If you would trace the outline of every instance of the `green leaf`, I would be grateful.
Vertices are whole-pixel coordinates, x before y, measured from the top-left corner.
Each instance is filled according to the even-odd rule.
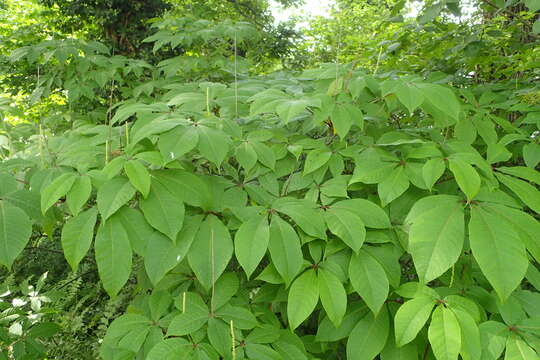
[[[176,127],[181,125],[185,125],[189,124],[189,120],[176,118],[172,118],[164,117],[148,122],[142,126],[133,128],[132,132],[131,141],[129,145],[133,146],[142,140],[149,137],[166,132]]]
[[[289,290],[287,306],[287,311],[290,329],[293,330],[297,328],[313,311],[318,303],[319,295],[319,283],[314,269],[310,269],[299,276],[292,284]]]
[[[218,167],[220,166],[226,157],[229,150],[229,138],[225,133],[205,126],[200,125],[197,126],[199,137],[198,149],[203,156]]]
[[[396,166],[395,162],[382,161],[378,153],[373,148],[369,148],[362,152],[355,160],[355,168],[349,184],[360,182],[367,184],[377,184],[387,179]]]
[[[316,340],[322,342],[332,342],[347,338],[352,330],[356,325],[369,311],[366,306],[360,303],[351,303],[347,313],[344,317],[340,326],[336,328],[332,323],[328,317],[326,317],[321,321],[317,330]]]
[[[523,147],[523,158],[527,167],[532,168],[534,169],[540,162],[540,145],[535,143],[529,143]]]
[[[140,207],[149,224],[153,227],[169,237],[174,243],[178,233],[182,227],[185,213],[185,210],[183,201],[162,184],[158,181],[154,181],[151,186],[151,190],[147,198],[140,201]]]
[[[13,205],[21,209],[32,219],[37,220],[42,219],[43,216],[41,212],[40,205],[40,196],[39,192],[32,190],[21,189],[14,192],[10,192],[9,194],[2,195],[2,199],[6,200]]]
[[[521,166],[514,166],[512,167],[498,167],[497,170],[506,174],[512,175],[526,180],[534,183],[540,186],[540,172],[530,168]]]
[[[266,345],[256,344],[246,344],[245,349],[246,354],[250,359],[265,360],[282,360],[283,358],[274,350],[270,347]]]
[[[431,314],[432,310],[435,305],[435,301],[430,296],[421,296],[403,303],[395,314],[394,323],[395,329],[396,345],[399,347],[409,343],[414,340],[429,318]]]
[[[111,298],[114,298],[127,281],[131,273],[132,257],[132,251],[128,236],[121,223],[118,219],[113,218],[101,224],[97,232],[95,240],[95,256],[99,274],[101,280],[104,288]]]
[[[151,181],[150,175],[147,169],[137,160],[128,160],[124,165],[124,170],[129,180],[134,187],[147,199],[150,189]]]
[[[378,229],[386,229],[391,227],[390,221],[387,215],[382,208],[370,201],[365,199],[351,199],[337,202],[331,205],[331,208],[345,209],[358,215],[366,227]]]
[[[339,327],[345,314],[347,306],[347,294],[341,282],[332,272],[319,268],[318,273],[318,283],[321,302],[329,318],[336,327]]]
[[[280,100],[275,109],[276,112],[283,121],[287,123],[295,117],[305,111],[308,106],[313,106],[317,107],[321,105],[314,99],[285,99],[281,101]]]
[[[512,157],[512,153],[505,147],[503,145],[496,143],[498,144],[492,144],[488,145],[487,152],[487,159],[490,164],[507,161]]]
[[[397,347],[393,340],[394,339],[389,339],[387,344],[381,353],[381,360],[418,360],[418,347],[414,344],[409,344],[399,347]]]
[[[480,340],[480,333],[477,325],[475,321],[471,315],[467,312],[460,309],[452,308],[452,312],[453,311],[459,323],[461,331],[461,348],[460,353],[463,359],[480,359],[482,351]]]
[[[461,347],[461,330],[457,318],[451,310],[443,306],[438,306],[433,313],[431,323],[428,330],[428,338],[435,357],[439,360],[457,360]]]
[[[54,180],[41,191],[41,209],[43,214],[52,206],[62,197],[66,195],[71,188],[77,177],[75,173],[66,173],[61,175]]]
[[[123,168],[123,164],[126,162],[126,158],[124,156],[120,156],[113,159],[105,165],[101,171],[101,172],[107,180],[109,180],[116,176],[120,173]]]
[[[232,342],[230,330],[230,326],[222,320],[214,318],[210,318],[208,322],[207,334],[209,339],[210,343],[213,347],[221,356],[230,355],[232,347]]]
[[[319,206],[315,203],[307,200],[288,198],[278,198],[272,205],[273,209],[281,213],[288,215],[306,234],[322,239],[326,239],[326,226]]]
[[[496,177],[506,186],[513,192],[530,208],[537,213],[540,214],[540,192],[532,185],[526,182],[512,177],[507,175],[496,173]]]
[[[343,240],[343,242],[357,254],[365,240],[366,232],[362,219],[355,213],[348,210],[333,206],[326,210],[324,214],[326,222],[330,231]]]
[[[236,272],[226,272],[217,280],[214,286],[214,297],[213,301],[215,309],[218,309],[229,302],[234,295],[238,292],[240,284],[238,277]]]
[[[190,292],[187,292],[180,294],[182,306],[180,314],[175,316],[171,321],[167,331],[167,336],[182,336],[194,333],[202,327],[210,319],[208,308],[204,302],[198,294]]]
[[[503,302],[520,284],[525,275],[529,263],[524,245],[510,223],[500,216],[486,211],[481,206],[476,206],[471,209],[471,219],[469,225],[469,239],[472,252],[482,271]]]
[[[127,119],[131,116],[137,113],[142,112],[150,112],[154,111],[161,112],[165,112],[169,110],[166,104],[160,103],[151,104],[133,103],[128,104],[124,104],[119,107],[115,114],[110,121],[110,125],[114,125],[115,123],[123,121]]]
[[[300,241],[297,234],[291,226],[277,215],[273,215],[270,227],[269,250],[271,256],[272,262],[276,269],[288,285],[291,281],[297,275],[301,268],[303,261],[303,256],[300,245]]]
[[[505,360],[536,360],[540,357],[526,342],[516,335],[512,335],[507,338],[506,345]]]
[[[261,143],[257,142],[253,142],[252,145],[257,155],[257,160],[265,166],[271,169],[274,169],[276,161],[274,152],[271,148]]]
[[[480,335],[482,350],[482,360],[495,360],[499,359],[505,347],[507,336],[508,338],[509,332],[508,327],[502,323],[494,321],[487,321],[479,325]]]
[[[333,111],[331,115],[331,120],[336,133],[343,139],[349,132],[350,129],[353,124],[353,118],[355,115],[350,111],[349,107],[354,108],[347,104],[341,105],[335,106]]]
[[[346,348],[348,360],[371,360],[382,351],[386,344],[389,332],[389,326],[388,311],[381,311],[377,317],[370,313],[361,320],[358,323],[352,331],[348,339]]]
[[[433,186],[437,181],[443,174],[446,168],[445,161],[441,158],[435,158],[427,161],[424,165],[422,169],[422,173],[423,179],[428,189],[431,190]]]
[[[245,307],[233,306],[229,304],[226,304],[216,312],[216,315],[221,318],[228,323],[232,320],[235,328],[245,330],[252,329],[258,325],[257,321],[255,317],[250,309]]]
[[[378,184],[378,192],[380,197],[383,204],[388,204],[397,198],[405,192],[409,187],[409,180],[405,172],[405,166],[396,166],[390,173],[387,178]]]
[[[0,263],[11,269],[13,262],[21,252],[22,252],[29,240],[32,232],[32,223],[24,211],[5,201],[0,200]]]
[[[173,360],[181,358],[186,356],[190,354],[193,349],[193,345],[184,339],[182,338],[169,338],[159,342],[151,349],[146,357],[146,360]]]
[[[189,247],[179,242],[175,244],[169,238],[158,232],[154,232],[147,240],[147,246],[144,258],[144,264],[147,275],[153,285],[157,285],[162,278],[179,263],[183,260],[189,249]],[[192,235],[191,239],[192,241],[197,227],[195,231],[191,231]]]
[[[410,114],[423,103],[424,97],[421,91],[417,88],[415,84],[403,81],[398,83],[398,84],[394,89],[396,95],[398,99],[408,110]]]
[[[188,260],[191,267],[197,278],[204,288],[208,290],[222,274],[230,260],[233,253],[233,244],[227,227],[214,215],[209,215],[201,224],[188,254]]]
[[[199,133],[195,126],[189,126],[185,127],[177,127],[159,136],[158,147],[164,159],[170,161],[179,158],[195,148],[197,146],[199,139]]]
[[[540,19],[538,20],[536,20],[533,24],[532,28],[532,32],[535,34],[540,34]]]
[[[253,145],[246,141],[243,141],[236,149],[236,158],[239,164],[248,172],[257,162],[258,157]]]
[[[17,182],[13,176],[7,173],[0,172],[0,196],[3,196],[10,193],[14,192],[18,190],[18,186]]]
[[[454,121],[446,124],[450,125],[458,121],[461,110],[461,105],[453,91],[446,87],[435,84],[423,83],[425,84],[417,84],[417,86],[425,98],[424,104],[427,103],[430,107],[452,119]]]
[[[122,177],[118,177],[110,180],[103,184],[99,189],[97,193],[97,205],[100,213],[103,217],[105,221],[130,200],[131,200],[136,191],[126,178]]]
[[[123,227],[128,235],[133,251],[140,256],[144,256],[149,238],[152,236],[155,231],[148,223],[140,211],[126,206],[123,206],[114,216],[121,222]]]
[[[304,176],[317,170],[327,163],[331,159],[332,152],[324,148],[316,149],[311,151],[307,154],[304,166],[303,174]]]
[[[366,251],[361,250],[357,255],[353,254],[350,261],[348,272],[351,283],[354,289],[362,298],[375,315],[380,311],[388,296],[389,288],[389,282],[385,271],[381,264]]]
[[[94,207],[68,220],[62,229],[61,240],[64,255],[68,263],[71,267],[73,271],[76,271],[79,263],[84,257],[90,248],[94,233],[94,229],[97,217],[97,209]]]
[[[411,254],[419,277],[421,281],[428,282],[440,276],[456,263],[461,253],[463,245],[465,232],[464,225],[464,209],[463,205],[458,197],[449,195],[436,195],[426,197],[421,199],[413,205],[405,221],[406,224],[411,224],[409,231],[409,241],[408,250]]]
[[[536,0],[524,0],[524,3],[531,11],[536,12],[539,10],[540,10],[540,2],[539,2]]]
[[[457,183],[460,188],[466,195],[468,200],[472,200],[478,193],[480,189],[480,185],[481,181],[480,177],[474,168],[469,164],[459,159],[449,159],[449,169],[454,175]]]
[[[235,254],[238,261],[246,273],[247,277],[250,278],[264,256],[268,247],[270,236],[270,232],[266,214],[261,216],[256,216],[241,225],[235,236]]]
[[[92,186],[90,177],[85,175],[77,177],[71,188],[66,195],[66,201],[72,215],[76,216],[81,210],[88,200],[91,194],[92,190]]]
[[[486,204],[481,205],[489,212],[494,213],[503,218],[513,225],[513,229],[517,232],[521,240],[527,249],[536,260],[540,262],[540,240],[537,234],[540,234],[540,222],[530,215],[520,210],[497,204]]]

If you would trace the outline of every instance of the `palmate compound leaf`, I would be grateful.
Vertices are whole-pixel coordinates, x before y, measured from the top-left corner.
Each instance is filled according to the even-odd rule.
[[[460,197],[449,195],[436,195],[423,198],[414,204],[405,220],[405,224],[410,224],[409,235],[409,246],[408,250],[411,254],[419,277],[421,281],[428,282],[440,276],[452,266],[460,256],[463,245],[465,232],[464,219],[464,206]]]
[[[493,287],[502,301],[508,298],[513,291],[519,286],[526,273],[529,263],[525,247],[514,227],[506,219],[499,215],[488,211],[484,209],[480,206],[473,206],[471,210],[471,219],[469,223],[469,236],[470,246],[474,256],[482,272]]]
[[[233,243],[228,228],[214,215],[209,215],[201,224],[189,251],[188,256],[188,261],[197,278],[204,288],[208,290],[214,284],[224,271],[232,256],[233,252]]]
[[[10,268],[16,258],[23,250],[30,238],[32,231],[32,223],[24,211],[4,200],[0,200],[0,264]]]

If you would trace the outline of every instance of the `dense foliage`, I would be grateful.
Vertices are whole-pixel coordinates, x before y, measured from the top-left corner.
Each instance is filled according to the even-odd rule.
[[[136,57],[129,49],[119,54],[105,44],[83,36],[47,38],[40,33],[24,44],[13,42],[0,47],[6,74],[0,76],[5,95],[0,100],[0,264],[4,266],[0,291],[0,359],[285,359],[418,359],[455,360],[539,359],[540,350],[540,143],[540,101],[537,36],[533,32],[536,2],[493,4],[506,10],[508,18],[458,24],[444,17],[459,10],[455,2],[428,3],[419,22],[396,18],[387,32],[362,42],[369,34],[352,35],[354,19],[345,27],[346,13],[365,19],[401,16],[405,3],[386,2],[387,10],[376,12],[377,0],[360,7],[345,1],[335,17],[314,21],[308,42],[319,41],[320,48],[298,49],[298,54],[312,53],[311,69],[273,71],[276,53],[294,62],[291,38],[275,53],[268,50],[269,28],[241,18],[226,19],[197,10],[196,16],[171,12],[153,21],[152,32],[139,42],[149,48]],[[453,34],[487,33],[474,52]],[[502,28],[518,10],[518,22],[527,20],[526,41],[515,43],[519,25]],[[100,8],[75,8],[87,1],[53,1],[80,16]],[[325,38],[334,22],[341,27],[338,47]],[[355,57],[359,43],[372,45],[373,59]],[[400,45],[386,48],[390,37],[399,35]],[[509,60],[498,52],[513,43]],[[16,30],[8,27],[0,33],[8,39]],[[447,34],[452,40],[434,40],[433,34]],[[61,35],[64,30],[58,23],[49,30]],[[440,49],[430,55],[429,44]],[[416,59],[399,51],[422,55]],[[323,64],[313,54],[332,62]]]

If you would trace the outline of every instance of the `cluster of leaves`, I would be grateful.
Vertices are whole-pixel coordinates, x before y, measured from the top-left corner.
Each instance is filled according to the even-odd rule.
[[[36,286],[30,285],[27,280],[16,286],[11,285],[8,277],[0,286],[0,322],[2,326],[0,330],[0,356],[4,359],[40,359],[47,355],[47,350],[43,343],[45,339],[49,338],[58,332],[60,328],[56,323],[48,321],[54,310],[46,305],[52,301],[41,292],[47,276],[47,272],[37,280]]]
[[[539,62],[540,22],[538,15],[540,5],[538,1],[426,1],[417,19],[412,18],[408,1],[379,0],[370,2],[335,1],[339,11],[334,11],[330,17],[320,17],[312,20],[306,32],[308,36],[305,46],[312,48],[315,55],[312,59],[315,63],[320,59],[331,61],[338,57],[341,62],[358,62],[376,70],[403,74],[412,72],[425,75],[442,71],[449,81],[466,84],[521,79],[534,82],[538,75]]]
[[[205,359],[372,359],[379,355],[381,359],[499,359],[504,350],[506,359],[536,359],[540,353],[540,299],[539,244],[540,174],[535,169],[540,161],[540,108],[536,102],[524,102],[515,88],[495,87],[453,88],[413,76],[370,75],[350,65],[333,64],[295,74],[248,78],[237,82],[182,82],[155,67],[152,82],[125,82],[126,94],[138,94],[115,107],[104,123],[83,115],[62,135],[42,137],[0,164],[0,263],[9,268],[27,244],[33,230],[53,236],[58,229],[65,258],[74,271],[85,257],[93,253],[103,289],[114,298],[135,273],[138,291],[125,313],[111,323],[100,352],[103,359],[168,358]],[[186,39],[162,29],[153,39],[157,47]],[[69,89],[88,86],[65,74],[58,83]],[[25,58],[38,51],[30,47],[16,54]],[[216,36],[202,31],[193,36]],[[106,62],[115,60],[99,54]]]

